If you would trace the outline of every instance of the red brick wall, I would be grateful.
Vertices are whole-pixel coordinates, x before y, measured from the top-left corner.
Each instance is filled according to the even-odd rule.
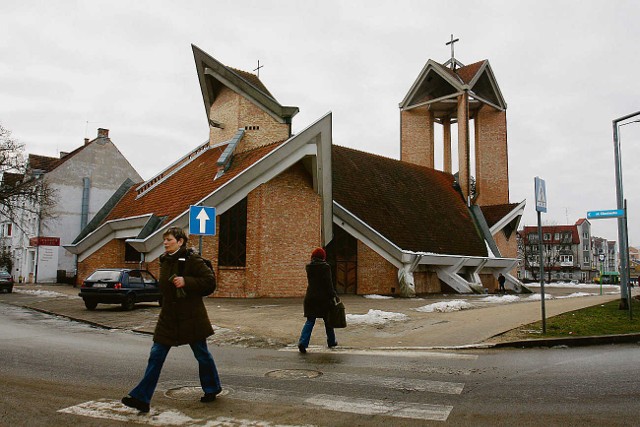
[[[321,245],[321,198],[313,189],[311,177],[302,164],[298,163],[277,177],[259,187],[251,193],[248,200],[247,259],[247,297],[285,297],[304,296],[307,284],[305,266],[309,261],[312,250]]]
[[[507,144],[506,111],[500,111],[486,105],[478,111],[475,120],[476,184],[479,195],[475,202],[480,205],[489,205],[509,203],[509,196],[508,157]]]
[[[500,251],[502,257],[509,258],[518,258],[517,248],[517,244],[515,231],[511,234],[510,238],[507,240],[504,233],[501,231],[493,236],[496,243]],[[509,272],[513,275],[517,277],[517,265]]]
[[[224,125],[223,129],[210,127],[210,145],[230,140],[239,128],[245,129],[245,135],[234,152],[238,153],[275,142],[284,140],[289,137],[289,125],[276,121],[272,116],[249,100],[225,87],[220,91],[210,109],[210,118]]]
[[[94,253],[78,264],[78,268],[76,282],[79,285],[94,271],[99,268],[138,268],[139,262],[124,262],[125,244],[124,240],[114,239],[101,248],[100,250]]]
[[[433,113],[426,106],[405,111],[401,111],[401,160],[427,167],[434,168],[434,122]]]
[[[357,254],[358,254],[357,275],[357,294],[362,295],[374,294],[387,295],[397,294],[399,290],[397,275],[398,269],[360,241],[358,241]]]

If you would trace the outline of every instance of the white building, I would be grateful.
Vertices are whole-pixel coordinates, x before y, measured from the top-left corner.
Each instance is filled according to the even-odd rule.
[[[76,257],[64,249],[62,245],[71,243],[85,226],[118,190],[142,181],[140,176],[109,138],[107,129],[98,129],[98,137],[90,141],[86,137],[84,145],[69,153],[61,153],[59,158],[29,155],[27,174],[42,174],[42,178],[56,193],[57,202],[52,210],[52,215],[46,217],[26,210],[21,212],[20,226],[0,217],[0,236],[4,250],[12,254],[13,265],[12,273],[16,281],[20,280],[24,282],[54,283],[62,276],[68,277],[76,275]]]

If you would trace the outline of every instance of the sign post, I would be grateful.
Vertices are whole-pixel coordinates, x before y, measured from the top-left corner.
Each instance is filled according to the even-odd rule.
[[[189,213],[189,234],[194,235],[199,235],[199,252],[202,256],[202,236],[214,236],[216,233],[216,210],[214,207],[200,206],[190,206]]]
[[[541,219],[541,212],[547,212],[547,208],[546,185],[544,180],[536,176],[534,179],[535,194],[537,217],[538,237],[539,242],[538,246],[539,250],[539,265],[540,283],[541,303],[542,327],[542,333],[546,335],[546,324],[545,301],[544,278],[544,258]]]
[[[625,231],[627,227],[626,202],[625,198],[623,209],[616,209],[593,211],[587,211],[587,219],[600,219],[617,218],[620,222],[622,219]],[[624,308],[628,309],[630,321],[632,318],[632,309],[630,288],[628,285],[629,278],[628,273],[628,262],[626,263],[627,267],[625,267],[624,261],[621,270],[622,270],[620,275],[621,279],[620,284],[621,288],[621,292],[624,297],[622,300],[626,299],[628,303]],[[621,249],[625,247],[628,249],[628,242],[625,241],[626,245],[620,245]],[[602,273],[601,275],[600,294],[602,294]],[[626,232],[624,234],[625,238],[629,238]],[[619,255],[624,259],[624,253]],[[625,283],[627,283],[626,289],[625,287]]]

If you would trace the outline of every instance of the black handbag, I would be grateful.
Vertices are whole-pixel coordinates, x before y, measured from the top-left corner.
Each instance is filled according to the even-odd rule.
[[[329,327],[336,328],[346,328],[347,325],[345,307],[338,297],[335,297],[332,301],[328,314],[327,319],[327,323]]]

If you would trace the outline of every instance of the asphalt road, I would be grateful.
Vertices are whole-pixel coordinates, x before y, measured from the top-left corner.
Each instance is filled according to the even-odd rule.
[[[212,404],[200,404],[196,364],[187,346],[173,349],[166,363],[149,415],[141,415],[122,406],[118,401],[142,376],[151,342],[149,336],[118,330],[106,330],[16,307],[0,304],[0,392],[3,397],[0,407],[0,425],[23,426],[114,425],[245,426],[296,425],[340,426],[505,425],[637,425],[640,418],[639,345],[517,350],[418,351],[327,350],[301,355],[295,351],[211,346],[223,382],[224,394]]]

